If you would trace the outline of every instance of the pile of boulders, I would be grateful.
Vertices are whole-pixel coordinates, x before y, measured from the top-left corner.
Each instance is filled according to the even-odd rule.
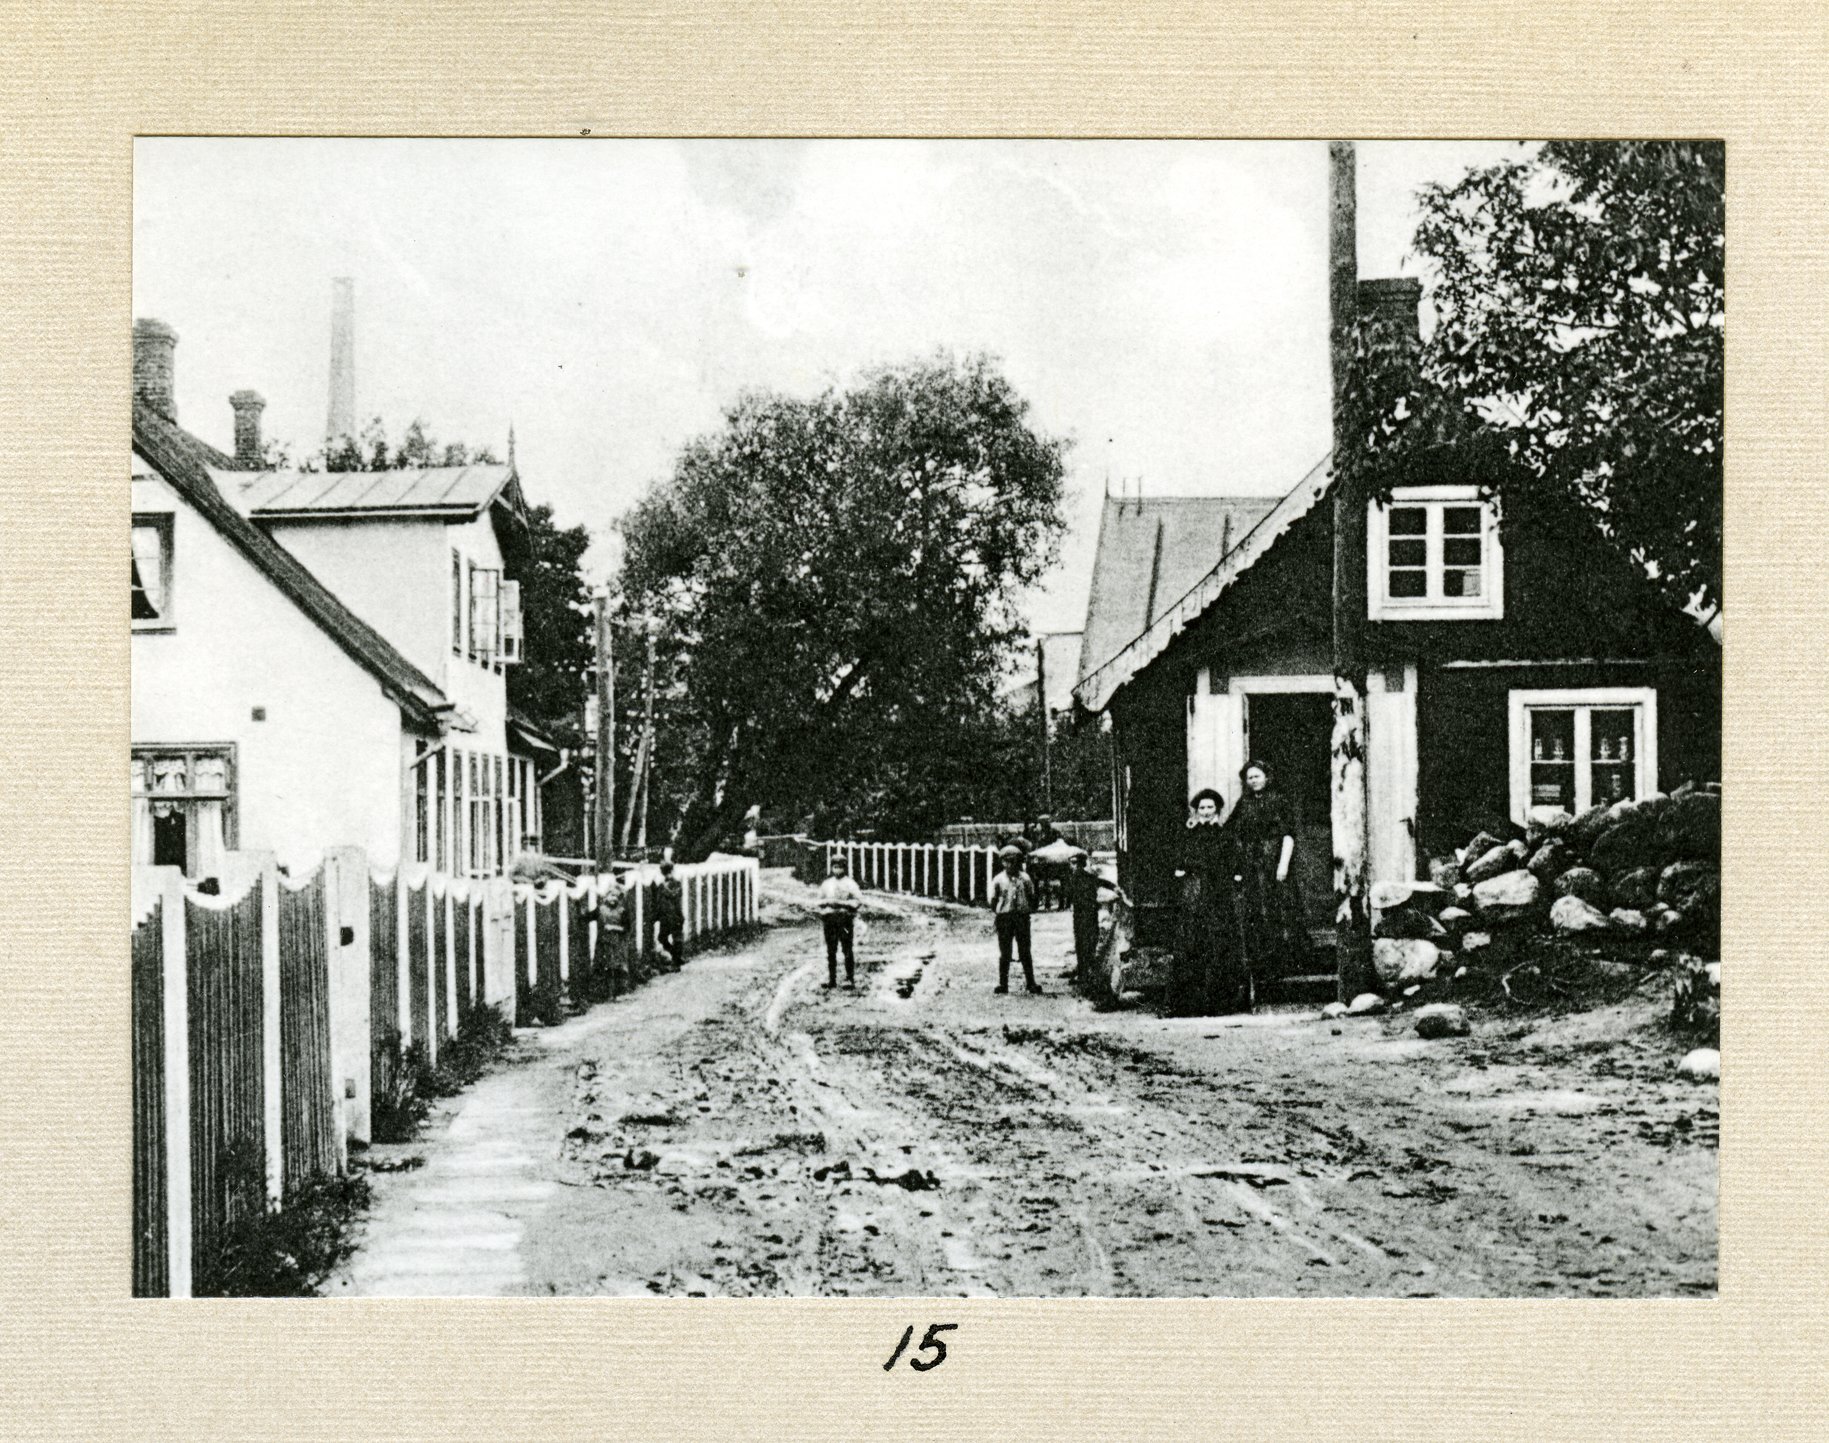
[[[1720,786],[1685,784],[1671,792],[1533,821],[1527,829],[1482,830],[1452,857],[1431,862],[1429,883],[1381,883],[1372,888],[1374,964],[1383,983],[1394,986],[1429,979],[1494,947],[1512,951],[1522,937],[1544,933],[1590,941],[1659,939],[1714,953],[1719,949]]]

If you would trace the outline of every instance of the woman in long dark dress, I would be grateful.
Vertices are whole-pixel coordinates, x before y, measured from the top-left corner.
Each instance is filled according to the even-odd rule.
[[[1301,963],[1309,943],[1302,900],[1292,867],[1295,844],[1293,816],[1287,802],[1275,791],[1270,770],[1260,761],[1251,761],[1240,773],[1245,787],[1226,829],[1231,842],[1234,871],[1233,903],[1236,913],[1236,933],[1249,987],[1302,970]]]
[[[1245,976],[1235,942],[1231,898],[1234,865],[1232,841],[1222,821],[1223,799],[1213,789],[1202,789],[1192,800],[1181,866],[1183,898],[1179,955],[1183,960],[1178,972],[1173,1009],[1184,1014],[1216,1013],[1237,1010],[1249,995],[1241,985]]]

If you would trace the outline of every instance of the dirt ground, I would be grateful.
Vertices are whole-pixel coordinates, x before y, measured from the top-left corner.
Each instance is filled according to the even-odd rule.
[[[1168,1019],[1137,1010],[1098,1013],[1060,981],[1072,948],[1063,914],[1038,916],[1035,948],[1046,995],[993,996],[994,950],[985,913],[915,900],[869,897],[856,993],[822,991],[824,958],[804,887],[767,873],[768,928],[752,943],[690,958],[685,969],[555,1028],[522,1033],[514,1062],[441,1108],[418,1143],[373,1150],[375,1201],[354,1257],[326,1284],[326,1294],[1191,1296],[1639,1296],[1712,1294],[1716,1285],[1717,1086],[1677,1080],[1658,980],[1597,1011],[1524,1019],[1477,1014],[1472,1037],[1422,1042],[1404,1014],[1330,1022],[1292,1005],[1237,1019]]]

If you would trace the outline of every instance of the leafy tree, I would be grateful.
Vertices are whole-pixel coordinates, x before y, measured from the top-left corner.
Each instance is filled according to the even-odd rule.
[[[527,509],[526,562],[519,570],[524,631],[524,661],[507,671],[509,701],[539,722],[561,746],[582,746],[579,711],[590,684],[593,653],[590,591],[583,573],[583,558],[591,539],[585,526],[557,527],[550,506],[540,505]]]
[[[731,834],[752,802],[774,817],[798,820],[814,812],[888,832],[925,830],[944,818],[988,757],[982,750],[1006,651],[1021,631],[1015,597],[1053,562],[1060,532],[1063,441],[1037,433],[1023,401],[989,359],[941,357],[872,373],[854,388],[803,400],[772,394],[746,394],[729,410],[722,431],[688,444],[668,478],[624,518],[620,615],[658,617],[661,726],[650,830],[670,828],[683,855],[699,855]]]
[[[1717,609],[1721,598],[1725,154],[1719,142],[1563,142],[1423,190],[1415,250],[1430,268],[1437,327],[1412,366],[1388,366],[1393,338],[1362,329],[1355,415],[1366,453],[1383,455],[1377,478],[1387,486],[1423,469],[1445,448],[1476,452],[1495,483],[1524,500],[1579,501],[1624,549],[1651,567],[1676,600]]]

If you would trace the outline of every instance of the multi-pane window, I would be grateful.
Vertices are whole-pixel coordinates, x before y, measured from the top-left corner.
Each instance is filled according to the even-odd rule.
[[[135,629],[163,629],[172,625],[172,516],[168,513],[133,516],[131,531],[132,590],[131,595],[131,619]]]
[[[223,853],[235,844],[235,792],[232,748],[219,747],[134,747],[131,754],[132,860],[137,864],[179,867],[191,877],[213,875],[220,866]]]
[[[1399,487],[1388,504],[1371,506],[1368,522],[1368,615],[1373,619],[1426,619],[1497,618],[1503,615],[1502,561],[1494,506],[1470,486]]]
[[[1515,691],[1511,693],[1511,810],[1515,821],[1526,822],[1533,813],[1579,812],[1592,806],[1639,798],[1656,789],[1656,691],[1646,688],[1605,688],[1601,689]]]
[[[496,852],[496,867],[492,870],[500,870],[506,866],[514,851],[511,814],[507,799],[505,781],[505,759],[498,755],[493,760],[494,778],[493,793],[496,801],[497,815],[495,834],[499,840]]]
[[[451,646],[453,653],[460,656],[464,654],[466,645],[465,626],[466,613],[463,557],[454,548],[451,553]]]
[[[431,831],[433,811],[432,790],[434,784],[433,771],[435,756],[429,756],[422,759],[414,769],[415,804],[414,809],[414,860],[422,862],[429,861],[431,854]]]

